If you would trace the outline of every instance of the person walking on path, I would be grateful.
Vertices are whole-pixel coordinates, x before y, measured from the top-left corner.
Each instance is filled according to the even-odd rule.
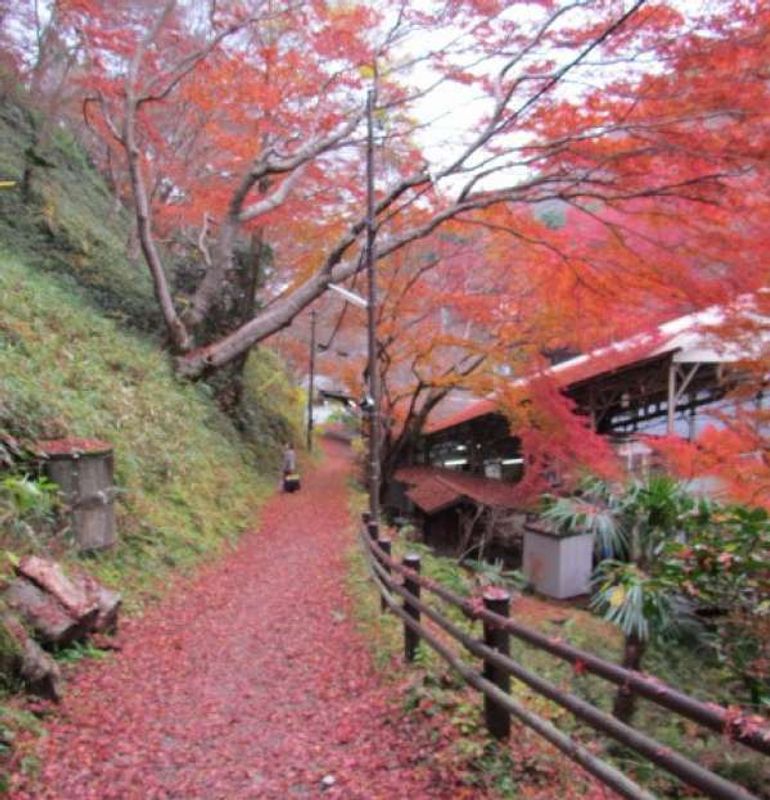
[[[291,443],[286,443],[283,456],[283,471],[284,475],[296,472],[296,454]]]
[[[283,455],[283,463],[282,478],[284,491],[289,492],[297,491],[300,487],[299,476],[297,472],[297,463],[295,451],[291,443],[286,443]]]

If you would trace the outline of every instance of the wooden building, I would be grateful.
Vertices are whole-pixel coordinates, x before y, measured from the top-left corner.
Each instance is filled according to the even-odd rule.
[[[642,473],[654,466],[654,449],[649,445],[655,435],[676,435],[693,440],[707,424],[719,424],[712,412],[728,410],[727,392],[742,378],[734,365],[748,356],[744,349],[719,342],[710,330],[724,321],[725,311],[717,307],[678,318],[628,339],[564,361],[544,371],[575,403],[577,412],[587,417],[596,432],[608,436],[630,472]],[[461,533],[448,530],[459,520],[458,511],[451,522],[446,503],[474,505],[477,509],[485,504],[484,497],[495,498],[496,505],[486,507],[515,511],[515,492],[509,491],[496,494],[492,486],[517,482],[523,473],[524,459],[518,438],[511,432],[508,421],[491,398],[473,400],[458,412],[432,421],[423,433],[421,470],[398,470],[396,478],[402,485],[400,511],[417,514],[429,529],[442,530],[442,536],[450,541],[457,540]],[[462,495],[458,479],[446,481],[451,470],[474,478],[473,491]],[[436,486],[436,481],[454,484],[455,494],[445,488],[443,496]],[[751,300],[744,300],[742,313],[750,313]],[[525,387],[531,378],[516,379],[515,385]]]

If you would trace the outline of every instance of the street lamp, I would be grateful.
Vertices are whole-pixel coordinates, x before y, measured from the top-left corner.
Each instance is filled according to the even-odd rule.
[[[343,297],[346,301],[363,309],[368,309],[368,301],[359,295],[337,284],[329,283],[327,288],[331,289]]]
[[[370,459],[369,482],[369,498],[371,521],[375,523],[379,522],[380,456],[380,398],[379,375],[377,367],[376,321],[377,293],[375,265],[376,259],[375,228],[374,179],[374,143],[373,120],[374,91],[370,89],[367,94],[367,141],[366,164],[367,186],[366,241],[366,270],[368,282],[367,315],[368,341],[369,391],[372,402],[369,455]]]
[[[375,306],[371,303],[372,293],[370,285],[369,300],[343,287],[331,283],[327,285],[348,302],[367,311],[368,333],[368,355],[367,360],[368,388],[359,404],[360,411],[369,419],[369,500],[371,520],[377,522],[379,509],[379,496],[380,474],[379,464],[380,408],[379,385],[377,367]]]
[[[374,187],[374,145],[373,120],[374,92],[370,89],[367,96],[366,206],[366,239],[365,260],[368,288],[368,295],[366,299],[347,289],[329,282],[328,287],[340,295],[347,301],[367,311],[368,367],[368,385],[367,403],[370,420],[369,465],[369,507],[371,521],[376,523],[379,519],[380,459],[380,391],[377,364],[376,320],[377,294],[375,266],[376,261]]]

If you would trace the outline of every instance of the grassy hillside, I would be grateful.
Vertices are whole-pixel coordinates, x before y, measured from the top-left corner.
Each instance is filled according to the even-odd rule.
[[[281,444],[298,427],[300,401],[277,358],[265,349],[253,352],[246,370],[246,408],[238,431],[217,408],[206,385],[190,385],[176,380],[160,347],[160,325],[145,265],[128,257],[131,217],[120,208],[71,135],[57,125],[44,130],[44,120],[19,102],[0,102],[0,177],[21,179],[31,156],[36,164],[28,193],[18,187],[0,191],[0,432],[27,439],[73,436],[105,439],[115,445],[119,547],[94,563],[98,572],[135,602],[173,568],[184,567],[210,555],[251,521],[262,496],[273,488]],[[0,546],[17,553],[30,545],[4,529]]]
[[[0,456],[4,436],[24,441],[65,436],[104,439],[114,444],[118,546],[88,560],[88,569],[124,595],[124,606],[130,613],[167,589],[172,574],[208,560],[257,520],[259,505],[275,488],[282,443],[291,437],[299,439],[302,399],[290,383],[279,359],[267,349],[254,350],[245,368],[245,406],[237,427],[216,407],[210,387],[178,381],[161,347],[160,322],[144,264],[128,256],[132,220],[118,205],[73,138],[60,127],[41,137],[42,120],[19,104],[0,101],[0,179],[21,179],[31,152],[47,164],[36,166],[29,190],[0,188]],[[4,469],[0,458],[0,580],[11,571],[12,558],[29,551],[51,553],[62,562],[78,560],[70,532],[46,515],[21,517],[4,481],[18,481],[19,475]],[[5,693],[18,687],[8,670],[13,644],[0,625],[0,795],[5,790],[2,763],[19,728],[41,729],[36,717],[2,700]],[[17,465],[17,474],[35,465]]]
[[[55,126],[45,135],[42,131],[44,122],[39,115],[14,102],[0,102],[0,177],[21,180],[31,147],[37,158],[47,165],[34,167],[28,197],[24,196],[20,183],[15,189],[0,190],[0,241],[8,250],[24,256],[26,263],[82,289],[84,299],[103,313],[145,331],[158,331],[160,320],[154,304],[150,279],[143,264],[127,255],[132,226],[130,215],[114,202],[102,178],[91,168],[84,152],[66,130]],[[42,137],[46,143],[33,144]]]
[[[113,321],[99,317],[86,303],[26,266],[19,258],[0,252],[0,430],[24,438],[70,436],[102,438],[115,444],[116,484],[122,489],[117,505],[120,544],[116,551],[98,559],[98,571],[112,583],[130,589],[147,588],[171,568],[184,567],[213,552],[251,521],[259,499],[274,486],[269,455],[262,460],[264,477],[255,469],[255,455],[200,388],[180,382],[171,375],[165,357],[150,344],[122,332]],[[13,551],[27,548],[27,541],[13,541],[6,532],[2,546]],[[263,359],[254,362],[257,371],[276,367]]]

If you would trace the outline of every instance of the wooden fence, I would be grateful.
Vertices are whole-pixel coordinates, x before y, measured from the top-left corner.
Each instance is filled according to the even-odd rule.
[[[770,730],[715,704],[701,702],[652,677],[629,670],[547,636],[516,621],[509,617],[510,595],[499,588],[487,589],[481,602],[459,596],[438,583],[420,575],[420,556],[410,553],[399,563],[391,557],[391,541],[379,537],[377,524],[365,521],[360,540],[372,577],[380,592],[382,609],[388,609],[404,622],[404,654],[407,661],[413,660],[420,641],[431,647],[471,686],[483,693],[485,722],[490,733],[501,740],[509,735],[511,716],[530,727],[620,796],[637,800],[655,797],[614,766],[602,759],[543,718],[529,710],[510,694],[510,680],[512,676],[538,693],[568,710],[575,718],[641,755],[709,798],[724,800],[759,800],[750,791],[727,780],[573,694],[566,692],[510,658],[510,637],[515,638],[662,706],[677,716],[685,718],[763,754],[770,755]],[[477,640],[421,599],[423,590],[483,623],[483,637]],[[457,654],[461,648],[482,662],[472,667]],[[434,623],[429,629],[424,623],[425,618]]]

